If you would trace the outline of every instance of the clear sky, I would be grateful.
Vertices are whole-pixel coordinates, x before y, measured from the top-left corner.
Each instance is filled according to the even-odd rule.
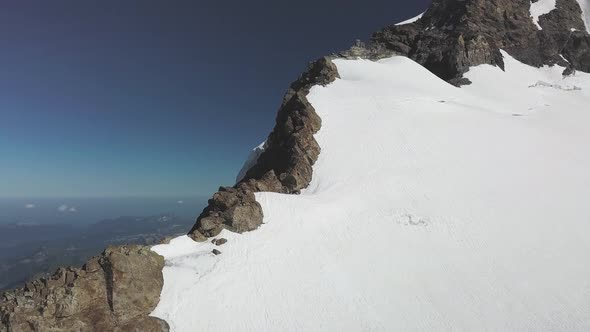
[[[356,38],[367,39],[376,29],[416,15],[428,7],[429,0],[338,1],[334,0],[264,1],[217,1],[105,0],[101,1],[57,0],[5,0],[0,6],[0,197],[60,197],[208,195],[220,185],[230,185],[250,149],[264,140],[272,128],[278,105],[286,88],[313,59],[348,47]]]

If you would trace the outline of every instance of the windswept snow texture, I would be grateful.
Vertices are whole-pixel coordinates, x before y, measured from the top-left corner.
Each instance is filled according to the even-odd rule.
[[[394,25],[403,25],[412,23],[417,21],[423,17],[424,13],[422,13],[417,16],[407,20],[401,22]]]
[[[534,3],[531,3],[531,9],[530,7],[531,16],[533,17],[533,21],[539,30],[543,30],[539,24],[539,17],[550,12],[556,8],[556,0],[540,0]],[[581,0],[584,1],[586,0]]]
[[[466,75],[474,84],[460,88],[453,87],[404,56],[377,61],[335,59],[341,78],[326,87],[313,87],[308,97],[322,119],[322,127],[316,137],[323,151],[314,167],[312,184],[300,195],[256,194],[265,214],[265,224],[258,230],[240,235],[224,231],[220,236],[230,240],[218,249],[223,253],[214,257],[212,243],[195,243],[184,236],[152,249],[166,257],[165,280],[160,303],[152,314],[169,322],[173,331],[485,331],[590,331],[590,203],[590,130],[590,75],[581,73],[562,80],[562,67],[533,68],[520,63],[505,54],[506,71],[487,65],[472,68]],[[569,91],[554,86],[582,88]]]
[[[582,17],[585,23],[586,29],[586,31],[590,32],[590,0],[577,0],[582,10]]]

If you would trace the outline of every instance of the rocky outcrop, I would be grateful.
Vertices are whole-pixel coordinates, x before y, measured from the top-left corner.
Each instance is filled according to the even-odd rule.
[[[220,233],[223,228],[239,233],[256,229],[263,221],[262,206],[255,200],[254,193],[263,191],[290,194],[297,194],[310,183],[312,176],[312,167],[319,155],[321,149],[313,136],[321,127],[321,120],[306,97],[313,85],[327,85],[338,77],[337,68],[327,56],[310,64],[309,68],[299,79],[292,83],[284,98],[277,115],[275,127],[267,139],[263,151],[254,164],[234,187],[223,187],[209,200],[208,205],[197,219],[196,223],[188,234],[196,241],[203,241]]]
[[[26,331],[168,331],[168,325],[162,320],[148,316],[157,305],[163,284],[162,268],[165,260],[147,247],[139,246],[108,247],[100,256],[92,258],[81,268],[60,268],[50,278],[43,278],[27,283],[25,287],[4,293],[0,298],[0,332]]]
[[[409,57],[422,65],[441,78],[457,85],[469,83],[462,76],[472,66],[483,64],[490,64],[504,68],[500,49],[504,50],[522,62],[535,66],[559,64],[574,70],[588,71],[590,64],[590,50],[580,7],[576,0],[557,0],[556,9],[539,17],[540,31],[530,15],[531,0],[435,0],[420,20],[413,23],[397,26],[389,26],[375,33],[371,39],[371,47],[384,48]]]
[[[586,72],[590,72],[590,34],[580,31],[574,31],[568,39],[563,50],[563,56],[569,61],[570,65],[568,68],[569,70],[576,69]]]

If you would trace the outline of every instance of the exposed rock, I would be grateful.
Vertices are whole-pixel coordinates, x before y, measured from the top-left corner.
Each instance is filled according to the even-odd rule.
[[[571,35],[564,47],[563,51],[563,55],[568,61],[572,69],[577,69],[586,72],[590,72],[590,35],[586,33],[579,31],[574,31]]]
[[[222,253],[218,250],[216,249],[213,249],[212,252],[214,255],[218,255]]]
[[[368,45],[364,43],[359,40],[356,40],[354,45],[347,50],[340,52],[334,56],[349,59],[363,58],[364,59],[377,60],[389,57],[396,54],[394,51],[386,49],[383,45],[374,43]]]
[[[276,119],[275,127],[266,141],[265,151],[259,157],[257,162],[247,173],[241,183],[256,191],[259,182],[265,182],[263,186],[288,194],[298,191],[306,187],[311,180],[311,167],[319,155],[320,147],[312,136],[321,128],[321,120],[306,97],[311,87],[317,85],[326,85],[335,80],[338,76],[337,68],[328,57],[324,57],[310,64],[308,70],[296,81],[291,86],[284,97]]]
[[[240,181],[233,188],[223,187],[211,198],[189,233],[190,237],[196,241],[203,241],[220,233],[223,228],[240,233],[256,229],[263,221],[262,207],[255,199],[254,193],[263,191],[290,194],[297,194],[310,183],[312,176],[312,167],[319,155],[321,149],[313,136],[321,127],[321,120],[306,97],[313,85],[327,85],[338,77],[337,68],[327,56],[310,64],[309,68],[297,81],[293,82],[285,95],[277,116],[275,126],[265,143],[264,150],[258,157],[256,163],[248,170]]]
[[[531,1],[527,0],[435,0],[420,20],[413,23],[397,26],[389,26],[373,35],[371,41],[375,45],[409,57],[422,65],[441,78],[457,85],[468,83],[462,76],[472,66],[483,64],[491,64],[503,68],[503,61],[499,50],[503,49],[520,61],[535,66],[559,64],[566,66],[571,65],[573,69],[589,71],[590,63],[590,48],[588,44],[588,36],[581,15],[581,10],[576,0],[557,0],[556,9],[539,18],[540,31],[535,25],[530,14]],[[567,63],[562,59],[561,54],[567,59]],[[572,29],[579,30],[572,33]]]
[[[4,293],[0,299],[0,332],[19,331],[168,331],[167,322],[147,315],[156,307],[163,284],[162,268],[165,260],[147,247],[139,246],[108,247],[100,256],[92,258],[81,268],[60,268],[49,278],[43,278],[27,283],[25,287]]]
[[[227,239],[223,238],[219,238],[221,239],[215,239],[213,243],[218,246],[220,246],[226,243],[227,241]]]
[[[190,233],[192,238],[198,241],[208,237],[212,237],[218,235],[224,227],[235,232],[242,232],[256,229],[262,222],[263,216],[261,206],[255,199],[253,191],[242,187],[235,188],[227,187],[221,187],[217,193],[208,201],[208,205],[200,216],[196,225]],[[193,234],[198,233],[197,237]]]

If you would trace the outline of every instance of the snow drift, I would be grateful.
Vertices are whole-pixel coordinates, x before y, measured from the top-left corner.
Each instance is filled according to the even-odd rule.
[[[240,235],[225,231],[219,236],[230,240],[222,246],[193,242],[186,235],[152,248],[167,259],[160,303],[152,315],[166,320],[174,331],[208,330],[231,331],[282,331],[533,330],[590,330],[590,267],[585,256],[590,250],[590,203],[590,153],[586,143],[590,141],[590,75],[582,73],[562,79],[562,67],[533,68],[520,63],[504,53],[506,71],[487,65],[474,67],[466,75],[474,84],[455,88],[404,56],[375,61],[334,59],[341,77],[326,87],[313,87],[308,98],[322,119],[322,128],[315,137],[323,150],[314,168],[312,184],[299,196],[259,192],[256,197],[264,209],[264,225],[258,230]],[[215,257],[211,252],[215,247],[223,253]]]

